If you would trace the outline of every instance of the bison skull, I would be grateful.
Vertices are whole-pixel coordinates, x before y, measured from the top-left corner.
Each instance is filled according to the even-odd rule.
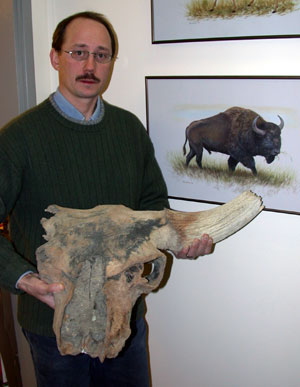
[[[46,231],[46,243],[37,249],[38,270],[41,278],[48,283],[59,282],[64,283],[64,291],[55,294],[55,309],[53,327],[61,354],[76,354],[84,352],[103,361],[106,357],[111,358],[117,356],[130,334],[130,323],[131,311],[138,297],[143,293],[148,293],[158,286],[163,276],[166,258],[161,249],[179,250],[201,234],[208,233],[213,239],[215,243],[227,237],[241,228],[255,217],[263,208],[260,198],[250,192],[246,192],[232,201],[208,211],[192,213],[179,212],[166,209],[161,211],[133,211],[121,205],[102,205],[86,210],[64,208],[54,205],[48,207],[47,211],[56,215],[48,219],[42,219],[42,224]],[[143,274],[145,263],[152,263],[152,271],[148,276]]]

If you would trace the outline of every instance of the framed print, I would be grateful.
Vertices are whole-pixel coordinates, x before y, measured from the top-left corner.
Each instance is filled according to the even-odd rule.
[[[213,203],[222,203],[227,202],[246,190],[251,190],[262,197],[266,209],[289,213],[300,214],[300,154],[299,150],[300,138],[300,77],[178,77],[150,77],[146,78],[147,122],[148,133],[154,145],[156,157],[163,173],[171,198],[191,200]]]
[[[300,37],[300,0],[163,0],[152,0],[152,43],[165,43],[191,41],[235,39],[272,38],[295,37]]]

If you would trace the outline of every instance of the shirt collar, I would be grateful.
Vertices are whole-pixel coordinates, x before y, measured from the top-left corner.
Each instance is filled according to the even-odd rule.
[[[55,102],[60,109],[65,114],[70,118],[81,121],[85,121],[85,118],[83,114],[77,109],[63,96],[61,92],[57,89],[53,96]],[[101,113],[101,109],[100,96],[98,96],[95,110],[91,117],[90,117],[88,121],[94,121],[100,118]]]

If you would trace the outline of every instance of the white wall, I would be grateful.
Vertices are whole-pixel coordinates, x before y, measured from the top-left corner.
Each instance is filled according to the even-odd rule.
[[[150,345],[153,387],[296,387],[300,385],[300,368],[298,364],[300,356],[300,256],[299,252],[300,216],[268,212],[263,212],[249,226],[230,238],[217,245],[214,254],[191,262],[174,260],[169,281],[163,289],[148,296],[148,319],[150,327]],[[37,83],[37,97],[39,102],[57,87],[57,77],[48,64],[47,56],[53,30],[58,21],[70,14],[88,9],[98,11],[108,16],[118,33],[120,48],[111,84],[104,96],[109,102],[131,110],[146,124],[144,77],[148,75],[300,75],[300,39],[248,40],[151,45],[150,0],[121,1],[117,0],[86,0],[84,4],[78,0],[32,0],[36,75]],[[189,211],[195,211],[213,207],[205,204],[172,200],[173,208]]]

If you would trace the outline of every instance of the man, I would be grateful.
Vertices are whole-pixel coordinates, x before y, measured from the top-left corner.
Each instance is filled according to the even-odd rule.
[[[149,386],[149,381],[145,323],[143,317],[144,305],[141,299],[136,302],[132,318],[132,334],[119,356],[114,359],[106,359],[103,364],[85,354],[74,356],[61,356],[58,351],[52,327],[54,303],[53,293],[63,291],[63,285],[58,283],[48,284],[40,280],[36,268],[35,249],[44,243],[40,219],[45,216],[44,211],[51,203],[66,207],[86,209],[101,204],[122,204],[136,210],[160,210],[168,206],[166,187],[154,156],[153,147],[141,123],[133,114],[109,104],[100,98],[110,79],[117,46],[115,34],[110,24],[102,15],[90,12],[85,12],[70,16],[59,24],[54,33],[50,57],[52,65],[59,75],[59,88],[48,99],[11,122],[0,131],[0,222],[10,215],[10,233],[12,244],[2,237],[0,243],[0,285],[19,295],[18,319],[29,342],[34,363],[38,387],[89,386]],[[194,258],[211,252],[212,240],[206,235],[177,253],[178,258]]]

